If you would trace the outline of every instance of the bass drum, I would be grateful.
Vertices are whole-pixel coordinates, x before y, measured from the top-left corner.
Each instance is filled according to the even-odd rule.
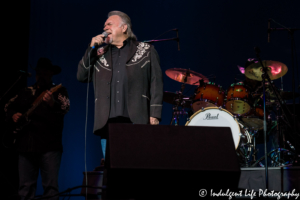
[[[198,111],[191,116],[189,121],[184,125],[189,126],[197,126],[226,127],[230,127],[232,132],[232,136],[234,141],[235,148],[240,161],[240,162],[245,163],[248,161],[252,150],[251,143],[251,136],[247,130],[245,129],[243,125],[239,123],[229,111],[215,107],[208,107]]]

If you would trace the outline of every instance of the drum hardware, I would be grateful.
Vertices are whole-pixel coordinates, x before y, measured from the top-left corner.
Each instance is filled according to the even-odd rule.
[[[163,94],[163,101],[170,104],[177,105],[187,108],[191,108],[191,104],[192,102],[190,98],[191,97],[188,97],[184,95],[181,96],[181,101],[179,95],[180,95],[179,92],[174,93],[172,92],[165,91]]]
[[[180,115],[188,115],[188,112],[185,111],[183,107],[182,110],[178,110],[178,107],[177,106],[173,106],[173,110],[172,121],[171,119],[170,125],[174,124],[173,123],[173,120],[175,125],[175,126],[179,125],[179,121]],[[189,118],[187,118],[187,121],[189,121]]]
[[[264,163],[265,171],[265,177],[266,189],[268,189],[268,156],[273,162],[272,166],[276,163],[277,166],[281,161],[281,157],[278,162],[274,157],[270,157],[267,151],[267,126],[266,103],[266,98],[267,94],[266,85],[266,80],[270,83],[274,80],[281,77],[287,73],[287,68],[285,64],[275,61],[262,61],[260,57],[260,49],[257,47],[255,47],[255,51],[259,62],[254,63],[245,68],[245,73],[246,77],[255,80],[262,81],[263,91],[263,107],[264,113],[263,111],[264,117],[263,123],[264,149],[264,154],[265,165]],[[270,94],[274,93],[278,101],[280,108],[283,108],[283,102],[277,89],[276,90],[274,84],[270,84]],[[287,120],[287,115],[285,114],[284,109],[281,109],[283,115]],[[292,127],[286,119],[285,121],[287,126]],[[284,143],[279,140],[279,148]],[[259,159],[255,164],[259,163],[260,161]]]
[[[283,148],[277,148],[275,149],[274,149],[267,154],[268,157],[271,161],[271,167],[283,167],[290,166],[299,162],[300,155],[298,155],[293,151]],[[262,156],[262,157],[251,165],[251,167],[256,167],[254,166],[259,165],[262,167],[266,167],[260,162],[265,159],[265,156]],[[286,155],[284,156],[288,158],[286,160],[282,159],[282,155]]]
[[[170,69],[169,69],[165,72],[168,77],[176,81],[187,84],[192,85],[200,85],[200,81],[198,80],[204,80],[202,81],[206,83],[209,82],[208,78],[207,78],[203,75],[197,72],[195,72],[189,69],[176,68]]]
[[[191,104],[192,102],[189,97],[182,95],[181,91],[176,93],[165,91],[163,95],[163,101],[165,101],[167,103],[173,104],[172,119],[170,125],[175,121],[175,125],[178,125],[179,121],[179,116],[182,115],[188,115],[188,112],[185,111],[184,108],[191,108]],[[178,108],[179,106],[183,108],[181,110]],[[183,87],[182,89],[184,89]]]
[[[247,129],[250,134],[252,140],[250,141],[252,141],[251,145],[252,149],[252,153],[251,158],[252,156],[252,161],[250,162],[251,161],[247,162],[250,163],[248,164],[256,162],[256,158],[257,154],[259,151],[260,150],[256,148],[256,136],[258,132],[259,131],[255,130],[247,128]],[[250,161],[250,158],[249,159]]]
[[[273,81],[267,79],[269,77],[262,77],[261,88],[264,90],[263,93],[259,93],[258,90],[254,93],[250,93],[250,90],[240,82],[232,84],[225,93],[223,100],[223,105],[219,106],[221,97],[212,95],[212,97],[209,96],[216,90],[216,94],[220,95],[223,93],[222,86],[207,81],[203,78],[199,78],[198,81],[192,82],[190,77],[196,72],[189,70],[181,69],[185,70],[179,73],[178,70],[172,70],[178,72],[177,77],[172,78],[172,77],[168,75],[172,79],[183,83],[181,87],[181,92],[176,92],[177,96],[173,102],[173,114],[171,124],[174,120],[176,125],[178,125],[180,115],[186,115],[184,108],[189,108],[189,106],[193,109],[194,113],[191,118],[187,118],[187,123],[193,123],[193,116],[197,113],[206,112],[208,108],[212,107],[219,108],[220,111],[229,111],[233,115],[233,119],[237,121],[240,127],[243,126],[243,130],[248,132],[249,136],[244,133],[239,132],[238,135],[241,140],[248,140],[251,142],[244,142],[240,141],[239,147],[237,147],[237,152],[241,161],[241,165],[245,166],[249,166],[253,163],[257,162],[256,158],[259,149],[256,149],[256,139],[258,130],[265,130],[266,122],[270,121],[271,117],[263,106],[269,106],[270,107],[277,106],[280,110],[285,99],[286,100],[291,98],[292,93],[288,92],[283,92],[279,90],[274,91],[275,86],[273,85]],[[185,85],[185,83],[198,86],[194,93],[194,97],[187,97],[182,95]],[[259,105],[257,101],[253,103],[252,97],[258,100],[265,100],[264,104]],[[235,114],[237,113],[232,112],[233,109],[240,110],[241,113]],[[284,114],[276,118],[286,120]],[[276,92],[282,97],[279,101],[276,96]],[[233,101],[227,105],[230,106],[231,110],[226,108],[226,105],[229,101]],[[273,73],[271,65],[269,69],[271,74]],[[276,159],[282,159],[278,153]],[[265,72],[261,75],[267,76],[268,72]],[[182,110],[178,109],[178,106],[183,106]],[[274,75],[272,80],[279,78]],[[244,98],[239,97],[245,93]],[[276,164],[276,162],[272,160],[275,156],[270,160]],[[250,157],[253,157],[250,165]],[[249,109],[249,112],[244,113],[247,109]],[[196,105],[200,108],[196,110]],[[262,164],[260,161],[256,164]],[[249,107],[246,106],[248,103]]]
[[[195,85],[200,84],[203,79],[204,82],[204,79],[208,81],[208,79],[204,76],[196,72],[194,72],[189,69],[179,69],[173,68],[175,69],[170,69],[166,70],[166,74],[171,78],[179,82],[182,82],[181,89],[180,91],[176,92],[176,95],[171,94],[168,94],[169,96],[173,96],[173,101],[169,101],[171,100],[169,99],[166,101],[171,102],[172,105],[173,103],[173,109],[172,118],[170,124],[171,126],[174,120],[175,126],[179,125],[179,119],[180,115],[188,115],[188,112],[184,111],[184,107],[190,107],[191,103],[189,98],[183,95],[183,92],[185,88],[185,84],[190,84]],[[182,110],[177,109],[180,105],[182,108]],[[166,95],[167,97],[167,93],[166,92]],[[188,106],[185,105],[190,105]]]
[[[256,163],[254,162],[256,162],[256,158],[257,154],[259,151],[259,149],[256,149],[256,145],[255,136],[253,139],[253,147],[252,162]]]
[[[179,97],[180,98],[176,99],[175,103],[177,104],[173,105],[173,110],[172,119],[170,123],[171,126],[174,120],[175,123],[175,126],[179,125],[179,119],[180,115],[188,115],[188,111],[187,113],[184,109],[184,105],[187,103],[183,100],[183,97],[182,92],[179,92],[178,95]],[[178,107],[181,106],[182,108],[182,110],[179,110]],[[184,88],[185,87],[182,87],[182,91]]]
[[[283,63],[276,61],[269,60],[265,60],[260,62],[254,63],[250,65],[245,68],[245,76],[253,80],[261,81],[263,80],[262,75],[265,74],[270,78],[269,82],[272,80],[278,79],[286,74],[288,70],[287,66]]]

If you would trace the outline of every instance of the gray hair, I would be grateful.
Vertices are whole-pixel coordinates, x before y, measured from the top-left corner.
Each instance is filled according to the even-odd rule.
[[[137,38],[135,34],[134,34],[132,30],[132,26],[131,21],[128,15],[120,11],[112,11],[108,13],[108,17],[115,15],[117,15],[121,18],[122,22],[121,26],[122,25],[125,24],[127,25],[127,29],[126,33],[128,37],[132,39],[137,40]]]

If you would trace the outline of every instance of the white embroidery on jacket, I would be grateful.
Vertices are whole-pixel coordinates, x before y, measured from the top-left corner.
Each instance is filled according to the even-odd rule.
[[[111,71],[111,69],[103,66],[97,61],[98,65],[103,68],[107,70]]]
[[[107,61],[104,56],[103,54],[100,58],[100,62],[103,63],[104,66],[108,67],[109,65],[108,66]]]
[[[61,109],[64,110],[68,110],[70,105],[70,103],[69,99],[65,96],[62,96],[59,92],[58,98],[61,102]]]
[[[146,43],[140,42],[138,46],[137,45],[137,50],[132,60],[132,62],[135,62],[143,56],[146,51],[146,50],[150,48],[150,45]]]
[[[150,52],[148,52],[147,55],[142,58],[137,62],[130,64],[126,64],[126,66],[130,66],[135,65],[140,63],[148,57],[149,57]]]

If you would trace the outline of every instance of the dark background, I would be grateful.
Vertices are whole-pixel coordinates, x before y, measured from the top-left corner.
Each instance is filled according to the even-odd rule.
[[[180,51],[178,51],[176,41],[159,42],[154,44],[160,56],[162,70],[164,74],[164,91],[176,92],[180,89],[181,83],[175,81],[166,76],[164,72],[171,68],[189,68],[208,77],[217,77],[209,79],[226,89],[237,80],[243,80],[244,76],[240,74],[237,65],[243,66],[248,58],[255,58],[254,46],[260,47],[262,60],[271,60],[283,62],[288,68],[288,72],[283,78],[284,91],[292,91],[291,37],[287,31],[275,31],[271,33],[271,42],[267,43],[267,29],[269,17],[287,27],[300,28],[300,2],[295,0],[287,1],[272,0],[232,1],[215,0],[211,1],[193,1],[163,0],[141,1],[133,0],[129,1],[69,0],[26,0],[9,2],[1,9],[11,11],[2,17],[2,50],[1,85],[1,96],[19,78],[18,70],[25,70],[33,74],[28,80],[22,79],[1,101],[1,107],[23,87],[35,83],[33,70],[39,57],[48,57],[53,63],[62,67],[62,73],[55,76],[53,81],[57,84],[61,83],[68,89],[71,105],[70,111],[65,117],[65,125],[63,135],[63,144],[64,148],[59,179],[60,191],[82,184],[83,174],[85,170],[85,129],[87,85],[78,82],[76,78],[77,66],[91,38],[103,31],[103,26],[109,11],[118,10],[125,12],[131,17],[134,32],[137,36],[139,41],[150,40],[171,29],[178,28],[180,40]],[[13,149],[8,149],[1,146],[1,172],[0,176],[2,195],[11,195],[17,192],[17,156]],[[90,171],[99,165],[102,157],[100,139],[92,134],[94,107],[93,87],[90,83],[88,99],[88,121],[86,135],[87,170]],[[172,105],[164,103],[161,124],[166,125],[170,123],[172,111]],[[156,39],[176,38],[176,32],[172,31]],[[294,71],[297,93],[299,82],[298,64]],[[186,86],[185,94],[189,96],[194,92],[196,86]],[[299,47],[300,36],[299,31],[294,33],[295,39],[295,46]],[[4,112],[1,108],[1,126],[4,134]],[[37,195],[42,194],[42,188],[39,181]],[[272,21],[271,28],[283,28]],[[182,117],[180,122],[182,126],[186,121],[186,117]],[[281,79],[276,79],[275,83],[279,88]],[[296,52],[298,59],[300,50]],[[72,193],[79,193],[79,189]]]

